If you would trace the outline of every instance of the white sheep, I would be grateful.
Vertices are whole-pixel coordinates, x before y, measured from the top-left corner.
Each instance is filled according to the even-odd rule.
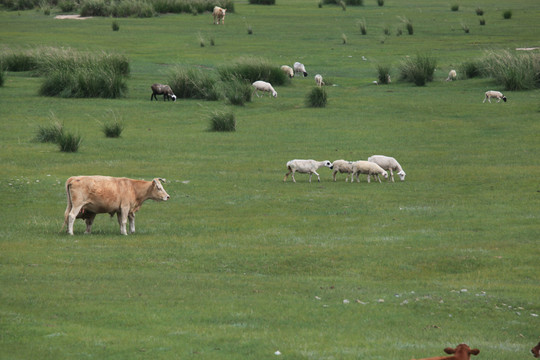
[[[335,160],[332,167],[333,171],[333,180],[335,183],[336,179],[336,175],[338,172],[341,173],[345,173],[347,174],[346,179],[346,183],[348,181],[349,175],[353,173],[352,164],[352,162],[344,160]],[[353,181],[352,174],[351,176],[351,181]]]
[[[316,81],[317,86],[321,87],[322,85],[326,85],[325,84],[321,75],[320,74],[316,74],[314,78],[315,78],[315,83]]]
[[[381,175],[388,179],[388,175],[385,170],[375,163],[367,161],[360,160],[360,161],[353,162],[352,167],[353,172],[351,177],[356,176],[357,182],[360,182],[357,174],[367,174],[367,182],[370,183],[371,175]],[[378,176],[377,179],[381,182],[380,178]],[[351,184],[353,181],[351,178]]]
[[[297,73],[302,73],[304,77],[307,77],[308,75],[308,73],[306,72],[304,64],[303,64],[299,62],[295,62],[293,66],[295,75]]]
[[[455,70],[450,70],[448,77],[446,80],[447,81],[452,81],[457,79],[457,74]]]
[[[485,92],[485,97],[483,102],[484,104],[487,99],[491,104],[491,98],[495,98],[498,99],[497,103],[499,103],[501,99],[505,102],[507,101],[507,99],[501,92],[497,91],[490,90],[490,91]]]
[[[320,181],[320,177],[316,170],[321,167],[326,166],[324,167],[332,168],[332,164],[329,160],[322,161],[318,161],[310,159],[308,160],[295,159],[290,161],[286,164],[288,171],[286,174],[283,181],[286,182],[288,175],[292,173],[292,178],[293,182],[296,182],[294,176],[295,172],[304,173],[310,173],[309,179],[310,184],[311,180],[313,174],[317,175],[319,183]]]
[[[253,93],[257,93],[257,97],[259,97],[258,91],[267,92],[273,96],[273,97],[277,97],[277,93],[274,89],[270,83],[263,81],[256,81],[251,85],[255,88],[254,89]]]
[[[282,65],[284,66],[281,66],[281,70],[290,78],[294,77],[294,73],[293,69],[290,66],[286,65]]]
[[[397,173],[402,181],[404,181],[406,174],[399,163],[395,158],[382,155],[374,155],[369,157],[367,161],[375,163],[385,170],[389,170],[391,175],[391,181],[394,182],[394,178],[393,171],[397,171]]]

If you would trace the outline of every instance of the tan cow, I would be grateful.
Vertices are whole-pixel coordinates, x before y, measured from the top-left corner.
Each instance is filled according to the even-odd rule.
[[[224,9],[220,7],[216,6],[215,6],[213,10],[213,23],[219,25],[221,19],[221,24],[224,24],[224,21],[227,9]]]
[[[62,228],[67,225],[67,233],[73,236],[73,225],[76,218],[85,219],[86,225],[85,233],[89,234],[96,214],[109,213],[112,217],[116,212],[122,235],[127,235],[126,225],[129,218],[130,233],[135,233],[135,214],[146,200],[165,201],[170,198],[160,182],[161,179],[156,178],[151,181],[138,180],[105,176],[73,176],[66,181],[67,206],[64,216],[65,220]]]

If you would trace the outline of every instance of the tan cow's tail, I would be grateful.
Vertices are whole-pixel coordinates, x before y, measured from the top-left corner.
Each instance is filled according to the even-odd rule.
[[[64,222],[60,231],[61,232],[63,231],[65,226],[67,225],[69,217],[69,214],[73,206],[70,192],[71,184],[71,178],[69,178],[66,182],[65,186],[67,199],[67,205],[64,216]]]

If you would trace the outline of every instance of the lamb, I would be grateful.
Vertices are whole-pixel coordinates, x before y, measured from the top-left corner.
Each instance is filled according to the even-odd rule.
[[[273,97],[277,97],[277,93],[274,89],[270,83],[263,81],[256,81],[251,85],[255,88],[254,89],[253,93],[257,93],[257,97],[259,97],[258,92],[259,91],[268,92],[269,94],[271,93]]]
[[[325,82],[324,84],[323,79],[321,75],[320,74],[316,74],[314,78],[315,78],[315,83],[316,81],[317,86],[322,87],[320,86],[325,85]]]
[[[295,62],[293,66],[295,75],[297,73],[303,73],[303,76],[306,77],[308,76],[308,73],[306,72],[304,64],[303,64],[299,62]]]
[[[224,24],[224,21],[227,9],[224,9],[220,7],[216,6],[215,6],[213,10],[213,23],[219,25],[221,19],[221,24]]]
[[[446,80],[447,81],[452,81],[457,79],[457,74],[455,70],[450,70],[448,77]]]
[[[294,73],[293,69],[290,66],[284,65],[282,67],[281,65],[281,70],[290,78],[294,77]]]
[[[353,173],[352,164],[352,162],[344,160],[335,160],[333,163],[333,180],[335,183],[336,179],[336,175],[338,172],[341,173],[347,173],[346,182],[348,181],[349,175]],[[351,182],[353,181],[352,174],[351,176]]]
[[[498,99],[497,103],[499,103],[501,99],[505,102],[507,101],[507,99],[501,92],[497,91],[490,90],[485,93],[485,97],[483,102],[484,104],[487,99],[491,104],[491,98],[495,98]]]
[[[531,349],[531,353],[533,354],[535,358],[540,358],[540,341],[536,346]]]
[[[397,173],[402,181],[404,181],[406,174],[403,170],[401,166],[395,158],[382,155],[374,155],[370,157],[369,156],[368,161],[375,163],[381,167],[385,170],[389,170],[391,175],[391,181],[394,182],[394,178],[393,171],[397,171]]]
[[[153,92],[151,96],[151,101],[155,98],[157,102],[157,95],[163,95],[163,101],[173,99],[171,100],[176,101],[176,96],[173,92],[169,85],[165,85],[159,84],[156,83],[151,86],[152,92]]]
[[[294,176],[295,172],[304,173],[310,173],[309,179],[310,184],[311,180],[313,174],[317,175],[318,179],[318,182],[320,182],[320,175],[315,171],[319,168],[324,166],[332,169],[332,164],[329,160],[319,161],[313,160],[311,159],[307,160],[295,159],[295,160],[288,161],[286,165],[289,171],[286,173],[283,181],[286,182],[288,175],[292,173],[292,179],[295,184],[296,182]]]
[[[355,176],[358,183],[359,181],[358,174],[367,174],[367,182],[370,183],[371,174],[372,175],[381,175],[388,179],[388,175],[385,170],[375,163],[367,161],[360,160],[352,163],[352,169],[353,171],[351,177],[351,183],[353,183],[352,177]],[[377,176],[377,178],[381,184],[381,179]]]
[[[472,349],[466,344],[459,344],[455,349],[451,348],[445,348],[444,351],[448,354],[455,354],[451,356],[441,356],[428,358],[418,359],[419,360],[470,360],[470,355],[478,355],[481,351],[478,349]],[[414,360],[416,359],[411,359]]]

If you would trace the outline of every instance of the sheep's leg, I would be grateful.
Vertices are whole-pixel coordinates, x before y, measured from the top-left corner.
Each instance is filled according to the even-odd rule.
[[[312,172],[317,175],[318,179],[318,182],[320,182],[320,178],[319,174],[315,171]],[[311,179],[311,174],[310,176],[310,181]]]
[[[382,182],[378,174],[377,173],[376,178],[379,182],[379,183],[383,183]]]
[[[390,170],[391,177],[391,181],[394,182],[394,177],[392,169],[388,169]]]
[[[371,177],[371,176],[368,172],[367,178],[367,182],[370,183]]]
[[[333,181],[336,182],[336,178],[337,170],[333,172]]]
[[[289,175],[290,174],[292,173],[292,169],[290,168],[287,169],[289,170],[285,175],[285,176],[283,180],[285,182],[287,178]]]
[[[293,169],[291,176],[294,183],[296,183],[294,175],[295,173],[295,172]]]

